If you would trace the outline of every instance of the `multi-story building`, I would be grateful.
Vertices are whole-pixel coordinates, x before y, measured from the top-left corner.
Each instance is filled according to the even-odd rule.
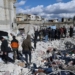
[[[16,21],[24,21],[24,14],[17,14],[16,17]]]
[[[14,23],[15,25],[16,15],[16,9],[14,5],[14,2],[15,4],[16,0],[0,0],[0,31],[6,31],[11,30],[14,26],[15,28]]]
[[[65,22],[72,22],[73,20],[73,18],[62,18],[62,20],[60,21]]]
[[[48,22],[58,22],[58,19],[51,19],[53,20],[48,20]]]
[[[17,14],[16,20],[19,21],[41,21],[42,19],[42,17],[40,16],[28,14],[24,14],[21,13]]]
[[[36,14],[36,19],[37,21],[41,21],[42,19],[42,17],[41,16],[37,16]]]

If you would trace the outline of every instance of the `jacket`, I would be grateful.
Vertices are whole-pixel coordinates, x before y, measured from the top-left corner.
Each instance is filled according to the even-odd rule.
[[[14,48],[18,48],[19,46],[18,40],[14,39],[11,41],[11,47]]]
[[[31,39],[30,35],[27,35],[27,38],[23,41],[22,45],[23,51],[31,51]]]
[[[7,40],[4,39],[2,42],[1,47],[1,51],[6,52],[8,51],[8,44]]]

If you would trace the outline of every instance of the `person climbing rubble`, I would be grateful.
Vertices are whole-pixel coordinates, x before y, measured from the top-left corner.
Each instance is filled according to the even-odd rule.
[[[25,59],[26,59],[26,67],[30,64],[31,64],[31,58],[33,58],[31,57],[32,46],[31,46],[31,36],[30,35],[27,35],[26,39],[22,43],[23,54],[25,55]],[[28,59],[28,57],[30,58]],[[29,60],[29,61],[28,60]]]

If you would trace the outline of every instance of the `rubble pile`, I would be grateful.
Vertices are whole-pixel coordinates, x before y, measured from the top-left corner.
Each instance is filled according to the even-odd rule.
[[[74,38],[65,38],[63,39],[57,40],[45,42],[41,41],[37,42],[37,45],[36,50],[35,48],[33,52],[32,50],[32,63],[36,63],[37,66],[42,65],[43,67],[43,63],[41,63],[42,57],[46,52],[49,47],[52,51],[53,48],[56,48],[58,50],[65,50],[66,49],[65,44],[68,40],[70,42],[74,44],[75,44],[75,40],[72,39]],[[24,62],[19,61],[21,60],[18,60],[14,63],[10,63],[10,62],[6,64],[1,60],[1,57],[0,60],[0,75],[8,75],[4,73],[8,73],[10,75],[23,75],[21,74],[26,75],[28,75],[26,74],[30,71],[29,70],[28,68],[24,68],[25,65]],[[20,45],[21,45],[21,40],[22,42],[21,37],[17,37],[20,41]],[[32,41],[32,46],[34,44]],[[21,50],[21,48],[18,49]],[[20,47],[21,47],[21,46],[20,46]]]

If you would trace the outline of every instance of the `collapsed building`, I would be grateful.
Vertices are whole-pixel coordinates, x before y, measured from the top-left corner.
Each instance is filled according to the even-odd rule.
[[[17,0],[0,0],[0,34],[2,34],[6,35],[5,32],[11,32],[11,30],[16,28],[16,7],[14,5],[16,1]]]

